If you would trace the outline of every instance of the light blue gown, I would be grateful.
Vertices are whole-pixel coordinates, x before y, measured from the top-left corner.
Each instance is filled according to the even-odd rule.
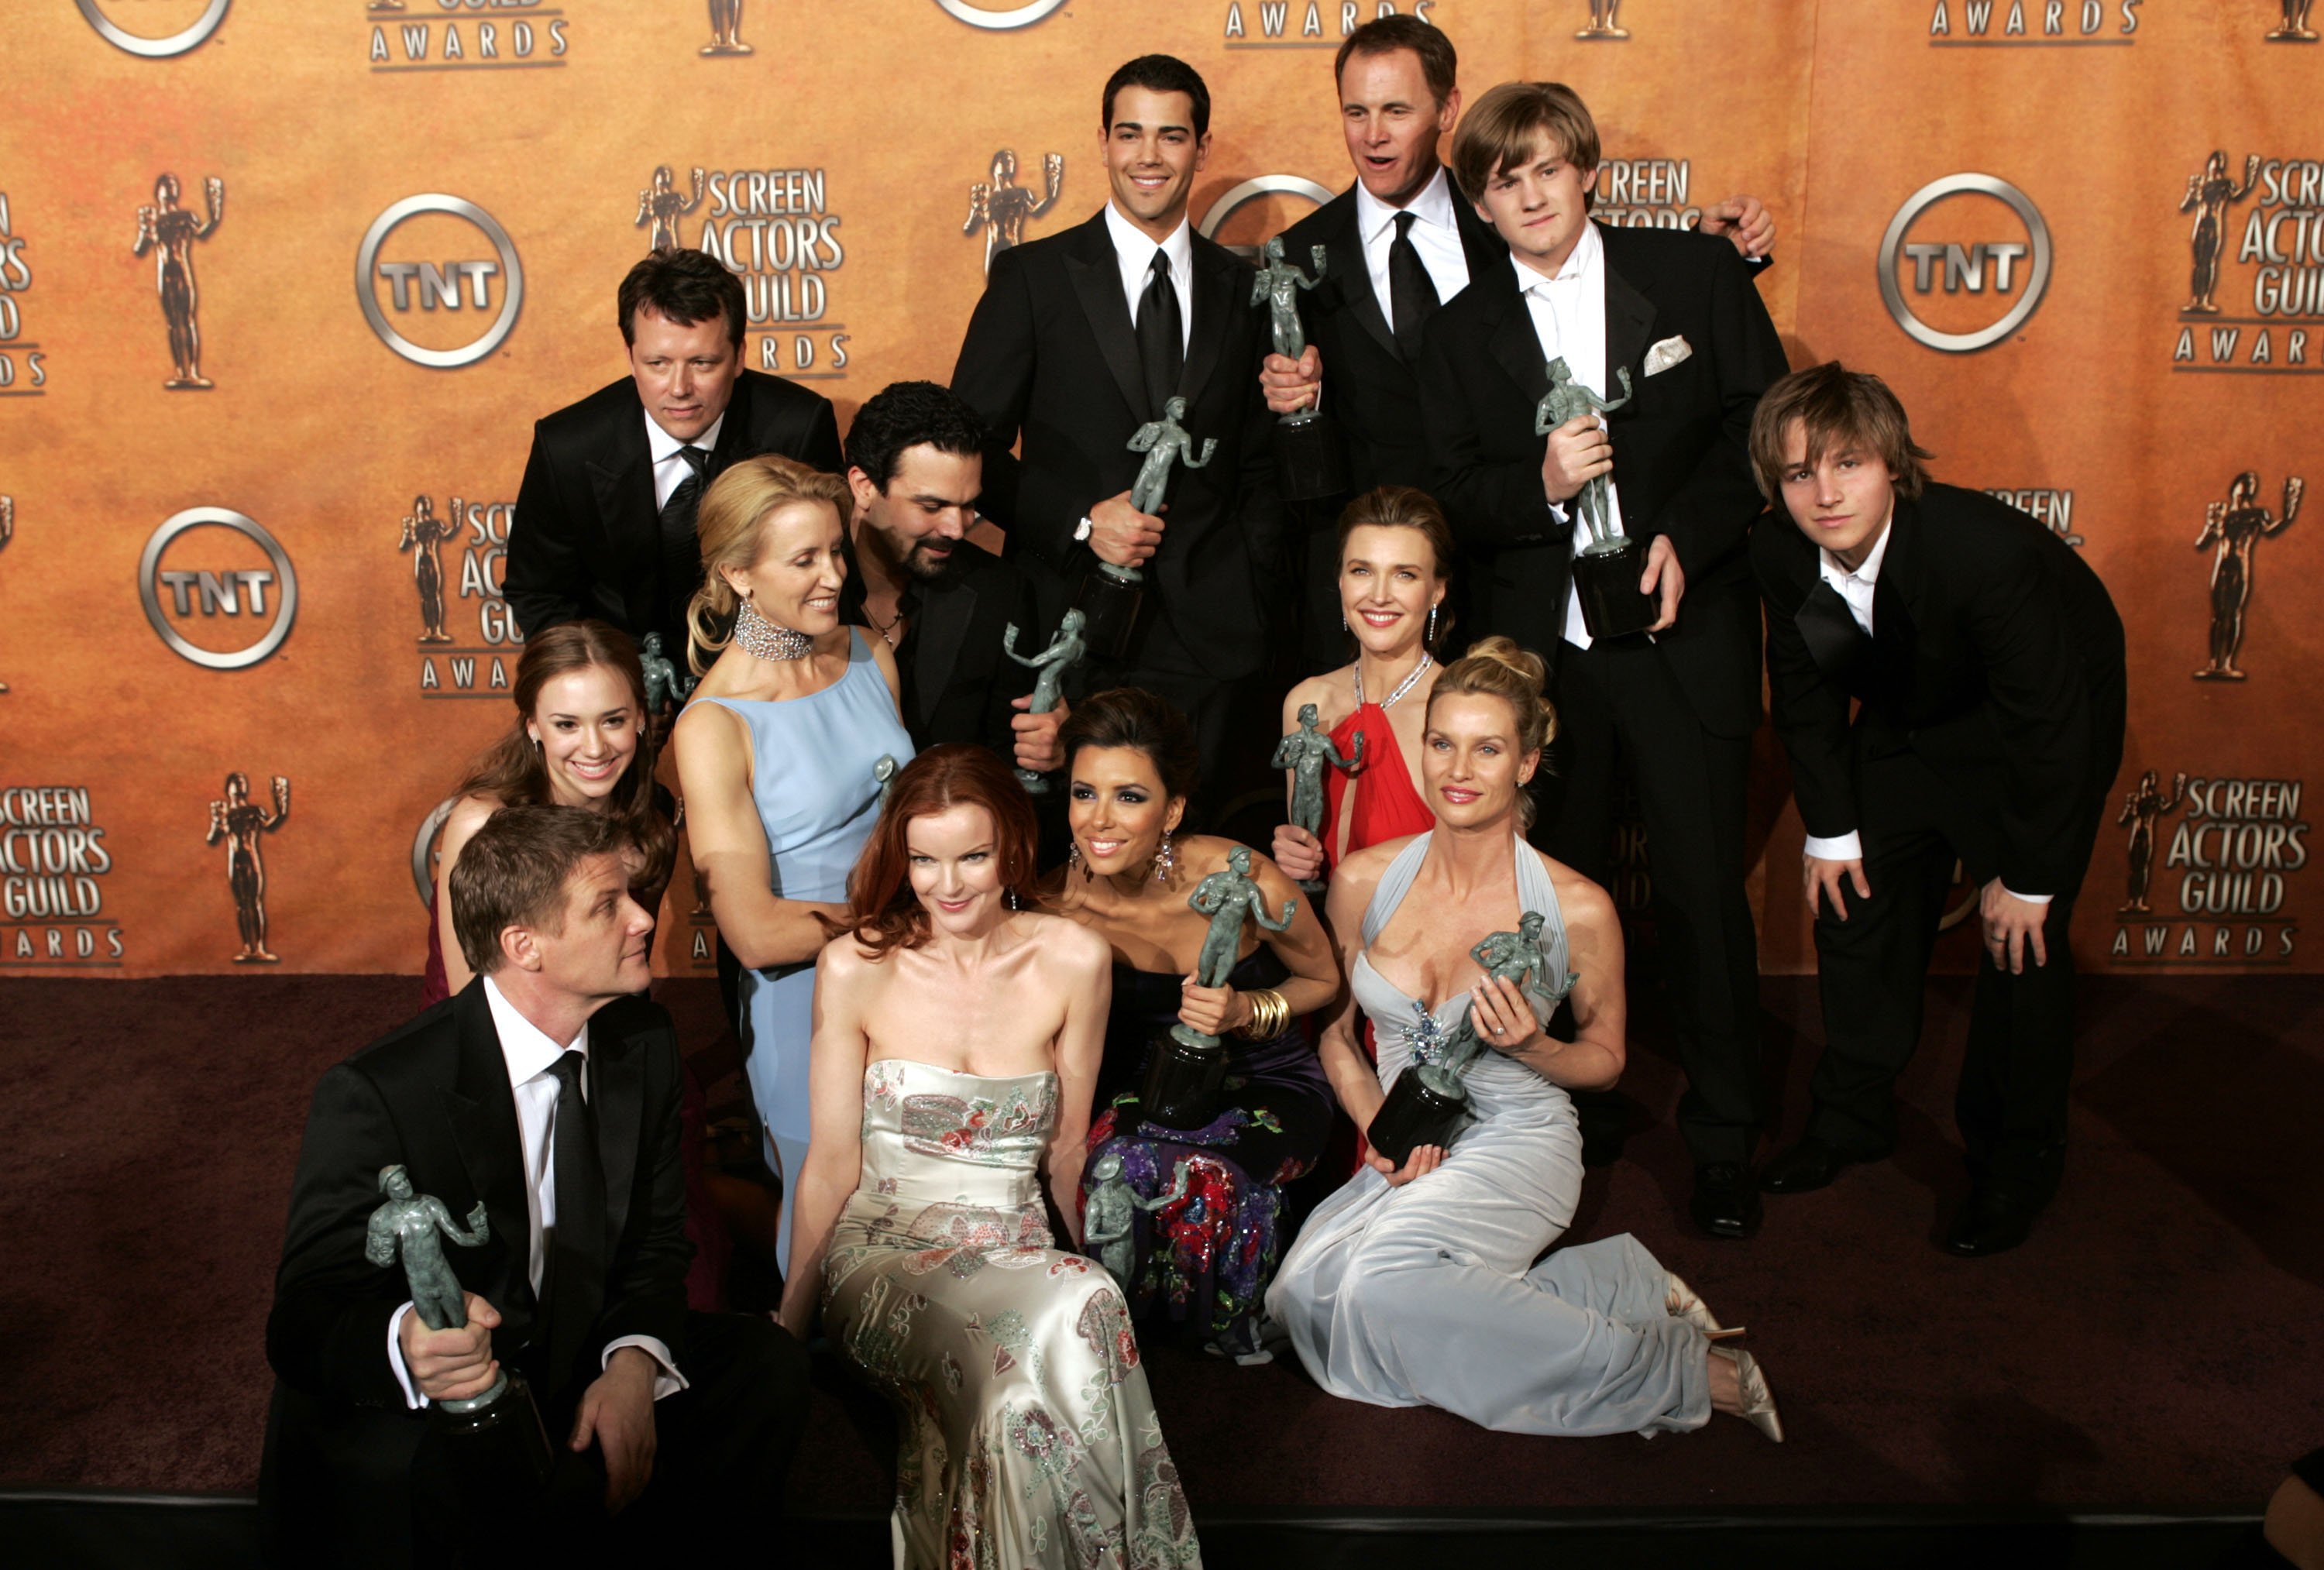
[[[751,731],[752,793],[768,843],[770,891],[784,899],[845,903],[847,879],[878,818],[880,789],[873,767],[883,755],[907,763],[916,752],[863,631],[851,629],[850,661],[841,680],[810,695],[776,702],[701,697],[741,715]],[[807,1147],[809,1125],[808,1066],[815,967],[811,959],[797,964],[742,971],[738,1029],[746,1055],[745,1072],[769,1141],[769,1159],[783,1177],[779,1249],[788,1259],[793,1194]]]
[[[1441,1167],[1399,1188],[1368,1165],[1314,1211],[1278,1272],[1267,1301],[1310,1374],[1331,1394],[1382,1406],[1435,1405],[1491,1429],[1537,1434],[1588,1435],[1700,1428],[1710,1418],[1706,1344],[1699,1329],[1667,1312],[1668,1273],[1634,1236],[1623,1235],[1548,1253],[1571,1222],[1582,1180],[1579,1125],[1568,1094],[1524,1065],[1488,1049],[1465,1075],[1475,1122],[1457,1134]],[[1386,981],[1360,953],[1350,970],[1354,997],[1375,1027],[1382,1086],[1410,1068],[1418,1004]],[[1544,914],[1543,947],[1553,973],[1567,969],[1566,936],[1553,885],[1537,855],[1517,843],[1517,889],[1522,909]],[[1432,836],[1422,834],[1387,869],[1361,923],[1366,948],[1382,932],[1417,874]],[[1448,1031],[1471,1003],[1465,990],[1433,1012]]]

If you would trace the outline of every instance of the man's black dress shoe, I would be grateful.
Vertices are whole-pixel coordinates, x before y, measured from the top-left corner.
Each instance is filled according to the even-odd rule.
[[[1776,1194],[1797,1194],[1827,1188],[1851,1159],[1821,1139],[1809,1135],[1769,1161],[1760,1173],[1757,1186],[1766,1192]]]
[[[1698,1167],[1691,1205],[1692,1218],[1705,1232],[1715,1237],[1739,1239],[1753,1236],[1759,1228],[1763,1216],[1761,1202],[1752,1185],[1747,1167],[1738,1163],[1712,1163]]]
[[[2034,1218],[2041,1207],[2029,1194],[1999,1185],[1980,1185],[1973,1189],[1942,1243],[1946,1252],[1963,1258],[1983,1257],[2014,1249],[2027,1240]]]

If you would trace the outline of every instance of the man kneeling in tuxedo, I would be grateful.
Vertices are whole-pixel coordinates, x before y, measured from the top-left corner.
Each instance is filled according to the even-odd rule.
[[[447,1564],[461,1549],[539,1553],[585,1563],[653,1541],[704,1546],[762,1533],[779,1501],[807,1404],[805,1349],[767,1319],[687,1311],[678,1051],[669,1015],[645,997],[653,917],[628,895],[630,847],[613,819],[574,808],[506,808],[471,839],[449,883],[453,925],[475,978],[463,991],[327,1071],[312,1097],[266,1338],[276,1382],[261,1491],[271,1556],[283,1565]],[[389,1164],[457,1217],[483,1205],[489,1235],[482,1246],[445,1249],[466,1290],[466,1328],[430,1330],[414,1312],[403,1272],[365,1260],[366,1226]],[[545,1491],[481,1480],[424,1409],[485,1392],[504,1365],[526,1375],[546,1423],[557,1469]]]
[[[1779,1195],[1821,1188],[1847,1163],[1885,1158],[1895,1143],[1893,1087],[1920,1038],[1924,978],[1957,859],[1978,895],[1984,943],[1955,1110],[1973,1179],[1972,1195],[1944,1241],[1949,1252],[1970,1257],[2015,1247],[2055,1189],[2062,1165],[2071,1060],[2070,917],[2122,753],[2125,730],[2125,632],[2103,583],[2080,555],[2037,521],[1978,492],[1929,482],[1901,404],[1879,379],[1829,362],[1771,385],[1756,410],[1749,446],[1760,489],[1785,516],[1760,521],[1750,551],[1765,601],[1772,717],[1791,758],[1806,839],[1803,876],[1812,908],[1827,1045],[1814,1075],[1807,1135],[1762,1171],[1761,1188]]]

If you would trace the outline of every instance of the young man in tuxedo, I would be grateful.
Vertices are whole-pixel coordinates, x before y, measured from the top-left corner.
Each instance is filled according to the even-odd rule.
[[[1456,50],[1443,31],[1414,16],[1390,15],[1362,23],[1342,44],[1333,62],[1336,97],[1355,184],[1285,232],[1286,257],[1305,267],[1315,244],[1326,248],[1325,277],[1301,304],[1310,350],[1298,363],[1270,353],[1261,372],[1271,409],[1282,415],[1315,402],[1325,366],[1330,368],[1330,413],[1342,433],[1350,495],[1384,484],[1427,487],[1431,475],[1416,370],[1425,321],[1487,270],[1506,268],[1507,249],[1489,223],[1455,192],[1437,153],[1441,139],[1452,133],[1460,113]],[[1300,657],[1308,668],[1325,669],[1347,659],[1333,546],[1339,502],[1302,507],[1293,533],[1303,600]],[[1757,198],[1741,194],[1706,210],[1700,230],[1729,238],[1746,260],[1763,263],[1774,241],[1774,221]]]
[[[537,422],[507,547],[503,592],[521,629],[529,636],[563,621],[594,617],[638,637],[659,633],[663,655],[683,666],[687,658],[686,608],[702,576],[694,521],[700,495],[718,474],[738,460],[774,453],[837,473],[843,459],[832,406],[822,395],[781,378],[742,368],[747,305],[740,280],[716,259],[696,249],[653,252],[631,269],[617,295],[618,319],[628,352],[630,375]]]
[[[518,1547],[558,1563],[680,1540],[739,1545],[776,1510],[807,1407],[805,1350],[765,1318],[688,1312],[678,1052],[668,1014],[645,999],[652,918],[627,893],[633,849],[605,815],[556,806],[504,809],[470,840],[449,887],[455,930],[476,978],[463,991],[326,1072],[315,1094],[294,1186],[266,1347],[277,1376],[261,1490],[272,1558],[284,1565],[398,1565],[444,1561],[451,1546],[496,1560]],[[481,1246],[444,1249],[465,1290],[466,1327],[431,1329],[413,1312],[404,1271],[365,1259],[367,1226],[390,1164],[458,1217],[482,1204],[488,1235]],[[545,1492],[530,1494],[515,1478],[476,1478],[464,1437],[440,1432],[426,1407],[484,1393],[503,1366],[525,1374],[545,1422],[558,1470]]]
[[[1033,583],[1043,630],[1053,629],[1100,561],[1144,570],[1143,611],[1124,658],[1092,658],[1084,668],[1083,689],[1125,684],[1147,687],[1175,702],[1194,720],[1208,780],[1215,776],[1235,685],[1260,671],[1267,647],[1266,620],[1286,585],[1268,418],[1257,379],[1268,319],[1250,306],[1250,270],[1230,252],[1193,232],[1186,203],[1209,151],[1210,93],[1197,72],[1174,57],[1149,54],[1118,69],[1103,91],[1101,146],[1111,194],[1106,207],[1080,226],[998,252],[964,338],[953,383],[986,428],[982,512],[1007,533],[1006,556]],[[1176,397],[1186,400],[1181,424],[1198,445],[1214,438],[1218,447],[1205,466],[1174,470],[1163,510],[1148,515],[1131,507],[1129,491],[1142,460],[1127,444]]]
[[[846,439],[847,476],[855,501],[851,539],[853,569],[842,591],[843,614],[890,643],[900,666],[902,718],[918,750],[950,741],[985,745],[1017,767],[1044,774],[1062,766],[1056,736],[1069,711],[1065,705],[1040,716],[1028,712],[1037,673],[1003,654],[1007,628],[1017,626],[1019,653],[1036,655],[1047,641],[1029,586],[1017,568],[966,537],[976,519],[983,463],[983,427],[958,395],[932,381],[892,383],[861,406]]]
[[[2061,1173],[2072,1055],[2070,916],[2124,750],[2124,629],[2103,584],[2079,553],[2034,519],[1978,492],[1930,482],[1901,404],[1878,379],[1831,363],[1784,378],[1761,401],[1750,438],[1758,482],[1781,512],[1755,530],[1749,555],[1764,595],[1774,722],[1790,756],[1806,838],[1803,876],[1814,919],[1827,1046],[1815,1071],[1807,1134],[1763,1171],[1761,1187],[1778,1195],[1822,1188],[1848,1163],[1884,1158],[1895,1146],[1894,1085],[1921,1035],[1923,983],[1956,861],[1978,890],[1983,948],[1956,1108],[1974,1186],[1944,1244],[1963,1257],[1999,1253],[2024,1241]]]
[[[1751,735],[1760,717],[1757,607],[1744,548],[1759,508],[1745,442],[1760,392],[1784,371],[1784,351],[1744,262],[1729,243],[1686,232],[1600,225],[1587,213],[1600,154],[1596,127],[1580,97],[1560,84],[1506,83],[1483,95],[1462,117],[1452,149],[1454,180],[1509,249],[1428,321],[1418,377],[1435,493],[1460,538],[1476,630],[1508,635],[1552,660],[1558,721],[1554,776],[1536,842],[1601,884],[1610,877],[1617,761],[1628,761],[1646,822],[1661,959],[1689,1084],[1677,1119],[1697,1167],[1691,1211],[1698,1225],[1715,1236],[1748,1236],[1761,1218],[1748,1169],[1760,1118],[1760,1033],[1755,932],[1745,893],[1745,791]],[[1593,641],[1568,570],[1572,554],[1591,539],[1575,498],[1597,476],[1609,476],[1607,515],[1646,546],[1640,588],[1659,600],[1652,632]],[[1575,418],[1544,437],[1534,427],[1553,358],[1605,400],[1628,399],[1605,418]]]

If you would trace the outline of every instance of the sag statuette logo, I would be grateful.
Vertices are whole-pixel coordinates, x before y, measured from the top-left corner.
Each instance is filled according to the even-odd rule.
[[[279,775],[271,780],[272,808],[252,800],[250,776],[236,769],[225,776],[222,798],[209,802],[209,822],[204,843],[209,847],[225,846],[226,879],[242,947],[232,958],[234,963],[278,963],[280,958],[268,948],[267,878],[262,850],[262,838],[281,829],[290,813],[290,781]]]
[[[1051,151],[1043,158],[1043,190],[1038,194],[1016,183],[1018,161],[1015,151],[1004,148],[995,152],[991,161],[990,180],[973,182],[969,190],[970,207],[963,234],[973,238],[981,233],[984,238],[983,270],[988,275],[996,253],[1023,243],[1027,221],[1048,214],[1061,196],[1065,173],[1064,155]]]
[[[1060,9],[1065,0],[1028,0],[1012,5],[1000,0],[992,4],[979,4],[973,0],[936,0],[936,4],[948,14],[970,26],[987,31],[1011,31],[1033,25]]]
[[[241,669],[261,663],[273,654],[290,635],[297,610],[298,584],[289,555],[267,530],[244,514],[220,507],[195,507],[165,519],[146,544],[138,565],[138,589],[147,619],[166,646],[189,662],[217,671]]]
[[[572,22],[558,5],[540,0],[361,0],[368,20],[368,62],[374,74],[560,68],[567,63]]]
[[[1223,41],[1228,49],[1334,49],[1363,23],[1404,13],[1433,26],[1434,0],[1226,0]],[[1588,7],[1589,22],[1574,37],[1585,39],[1627,40],[1628,33],[1613,23],[1622,0],[1579,0]]]
[[[2246,154],[2238,172],[2226,149],[2214,149],[2198,171],[2188,174],[2176,210],[2189,219],[2190,274],[2171,359],[2173,372],[2312,374],[2324,371],[2324,344],[2315,341],[2324,326],[2324,161]]]
[[[2001,342],[2023,326],[2039,306],[2052,268],[2051,232],[2028,195],[2006,180],[1983,173],[1963,172],[1932,180],[1905,199],[1883,234],[1877,260],[1882,298],[1897,326],[1914,341],[1941,353],[1971,353]]]
[[[1931,45],[1961,47],[1998,46],[2125,45],[2133,43],[2141,20],[2137,12],[2145,0],[1934,0],[1927,29]]]
[[[195,269],[195,244],[208,240],[222,224],[226,191],[222,179],[212,175],[204,179],[204,212],[198,214],[180,205],[182,188],[175,173],[163,172],[155,180],[152,204],[139,207],[132,254],[136,258],[154,257],[156,293],[165,325],[173,374],[162,383],[170,390],[208,390],[215,385],[200,371],[200,336],[197,315],[199,298]]]
[[[428,193],[403,197],[385,209],[364,232],[355,264],[356,291],[364,314],[380,340],[399,355],[423,367],[449,370],[475,363],[497,350],[517,324],[524,292],[522,268],[511,236],[485,209],[458,196]]]
[[[430,495],[419,494],[402,519],[396,549],[410,557],[417,601],[417,691],[422,698],[506,698],[512,689],[509,656],[524,641],[503,597],[501,575],[515,509],[512,501],[471,501],[452,494],[440,515]],[[457,606],[462,634],[473,628],[473,638],[454,634],[450,622]],[[476,602],[473,624],[467,620],[466,604]]]
[[[834,314],[831,281],[847,261],[840,216],[830,205],[825,170],[792,168],[716,169],[667,163],[657,166],[637,195],[629,227],[647,229],[650,249],[669,252],[689,244],[688,225],[698,222],[690,242],[738,276],[744,290],[747,332],[758,340],[744,354],[759,370],[797,380],[844,380],[850,357],[846,326]],[[683,189],[675,171],[683,166],[687,171]]]
[[[2149,767],[2127,793],[2115,825],[2126,830],[2126,888],[2109,959],[2123,965],[2209,962],[2282,964],[2293,958],[2298,924],[2290,909],[2290,878],[2307,866],[2309,822],[2302,816],[2303,780],[2195,778],[2178,771],[2167,790],[2160,785],[2160,771]],[[2163,840],[2164,819],[2184,808],[2184,814]]]
[[[93,816],[89,789],[84,785],[0,785],[0,965],[54,968],[118,968],[124,956],[124,932],[104,911],[105,879],[116,864],[104,843],[106,831]]]
[[[208,40],[217,31],[227,13],[232,0],[186,0],[174,9],[189,16],[175,32],[161,35],[142,34],[123,27],[109,13],[142,11],[143,21],[156,8],[124,5],[123,0],[77,0],[78,8],[93,29],[106,41],[127,52],[149,59],[162,59],[185,54]]]

